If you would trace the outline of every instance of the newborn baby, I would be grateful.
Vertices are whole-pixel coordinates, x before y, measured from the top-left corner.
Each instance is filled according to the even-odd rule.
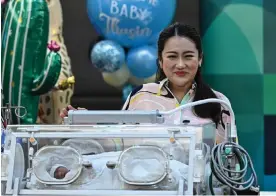
[[[66,175],[66,174],[70,172],[71,171],[67,168],[66,167],[66,166],[59,164],[57,164],[53,166],[50,171],[50,176],[57,179],[63,179]]]

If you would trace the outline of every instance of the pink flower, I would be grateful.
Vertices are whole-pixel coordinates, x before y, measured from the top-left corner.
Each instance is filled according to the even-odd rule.
[[[60,46],[58,45],[56,41],[51,40],[51,41],[48,45],[48,49],[51,51],[58,52],[60,50]]]

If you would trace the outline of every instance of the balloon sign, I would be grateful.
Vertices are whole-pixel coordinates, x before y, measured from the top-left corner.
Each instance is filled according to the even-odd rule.
[[[116,41],[123,46],[128,47],[132,47],[147,44],[148,41],[153,39],[152,36],[156,37],[159,32],[168,25],[169,25],[174,15],[176,7],[176,0],[87,0],[87,4],[88,16],[91,22],[94,26],[97,31],[107,39]]]
[[[120,69],[121,67],[125,62],[125,53],[123,48],[118,44],[110,40],[104,40],[99,42],[93,47],[93,48],[91,52],[91,60],[93,65],[102,72],[107,72],[111,73],[116,71]]]
[[[155,47],[151,46],[141,46],[143,47],[134,48],[129,51],[127,58],[127,64],[131,74],[136,77],[139,78],[146,78],[150,77],[156,73],[157,71],[157,62],[156,64],[157,56],[157,50]]]

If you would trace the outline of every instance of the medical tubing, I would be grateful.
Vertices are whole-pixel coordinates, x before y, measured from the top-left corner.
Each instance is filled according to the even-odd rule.
[[[251,175],[250,179],[245,182],[241,182],[241,178],[236,178],[236,180],[235,178],[236,182],[228,178],[227,175],[224,175],[224,177],[225,178],[221,178],[218,174],[217,176],[217,173],[214,173],[214,174],[218,180],[224,184],[229,185],[226,181],[225,183],[225,179],[223,179],[226,178],[226,180],[230,181],[230,183],[234,184],[238,184],[236,183],[238,180],[239,184],[240,185],[249,184],[247,183],[252,182],[252,177]],[[212,165],[212,169],[214,169],[214,165]],[[217,172],[221,174],[220,175],[223,175],[223,173]],[[237,173],[238,172],[233,171],[233,172]],[[244,189],[247,190],[247,188]],[[227,173],[229,173],[228,171]]]
[[[213,177],[212,172],[209,177],[209,188],[211,195],[215,195],[213,187],[212,177],[212,175]]]
[[[210,177],[210,179],[213,173],[217,179],[218,180],[222,183],[226,185],[235,191],[244,191],[249,189],[253,186],[258,188],[258,183],[256,173],[253,166],[252,161],[246,150],[237,144],[233,142],[225,142],[215,146],[212,150],[211,159],[211,169],[212,173]],[[229,147],[230,145],[233,150],[233,152],[237,159],[241,167],[241,171],[230,170],[225,167],[222,160],[222,157],[224,153],[224,148]],[[252,172],[251,175],[249,179],[245,181],[242,180],[245,176],[248,170],[248,165]],[[228,176],[229,172],[233,174],[239,174],[239,178],[234,175],[234,177],[230,177]],[[209,185],[212,185],[211,181]],[[210,187],[211,191],[212,187]]]
[[[210,99],[206,99],[193,102],[182,105],[172,110],[163,112],[163,111],[159,113],[162,115],[170,115],[180,110],[186,109],[195,106],[210,103],[219,103],[225,106],[226,106],[230,113],[231,124],[230,135],[236,137],[237,135],[237,133],[235,123],[235,116],[231,106],[228,102],[219,99],[211,98]],[[228,135],[228,134],[226,131],[225,138],[226,140]]]
[[[205,143],[203,143],[204,147],[206,148],[206,152],[204,157],[205,161],[205,165],[207,163],[210,158],[210,153],[211,149],[210,151],[210,146],[209,146]]]

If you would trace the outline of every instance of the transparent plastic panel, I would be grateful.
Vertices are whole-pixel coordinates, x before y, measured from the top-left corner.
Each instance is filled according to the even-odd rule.
[[[33,167],[33,171],[35,176],[39,182],[47,184],[68,184],[76,179],[81,172],[82,168],[82,160],[81,156],[76,149],[69,146],[45,146],[37,151],[32,161]]]
[[[184,147],[189,145],[189,139],[185,138],[181,138],[177,139],[177,143],[171,143],[168,134],[168,138],[108,138],[102,139],[97,142],[97,138],[90,138],[81,139],[71,138],[66,140],[59,146],[47,146],[43,147],[36,153],[32,162],[33,168],[33,174],[31,177],[31,185],[32,189],[60,189],[92,189],[96,190],[105,189],[115,189],[140,190],[145,188],[149,190],[174,190],[178,189],[178,182],[179,178],[184,178],[187,183],[188,179],[188,167],[189,159],[188,155],[189,149]],[[58,172],[63,172],[56,166],[65,167],[69,170],[63,179],[56,179],[50,175],[50,171],[54,169]],[[80,147],[84,147],[88,149],[96,150],[87,154],[87,153],[80,155],[81,150]],[[76,172],[80,170],[79,165],[81,159],[81,173]],[[74,174],[70,175],[68,174],[74,170]],[[65,187],[61,182],[67,182]],[[97,149],[104,149],[98,152]],[[115,147],[120,145],[120,149]],[[76,150],[76,154],[71,148]],[[69,146],[63,146],[64,143]],[[108,149],[112,149],[110,152]]]
[[[201,135],[194,130],[203,131],[199,127],[191,128],[184,126],[165,126],[149,125],[147,126],[103,125],[100,126],[10,126],[11,134],[18,138],[22,138],[23,143],[21,144],[24,150],[25,173],[24,179],[25,183],[24,189],[30,194],[35,193],[39,195],[39,191],[46,190],[65,190],[63,191],[76,190],[82,191],[89,190],[125,190],[174,191],[178,192],[181,190],[188,193],[192,193],[194,177],[193,173],[195,165],[195,157],[196,150],[200,150],[203,155],[208,151],[204,144],[196,145],[196,141],[202,141]],[[199,169],[202,176],[202,169]]]

